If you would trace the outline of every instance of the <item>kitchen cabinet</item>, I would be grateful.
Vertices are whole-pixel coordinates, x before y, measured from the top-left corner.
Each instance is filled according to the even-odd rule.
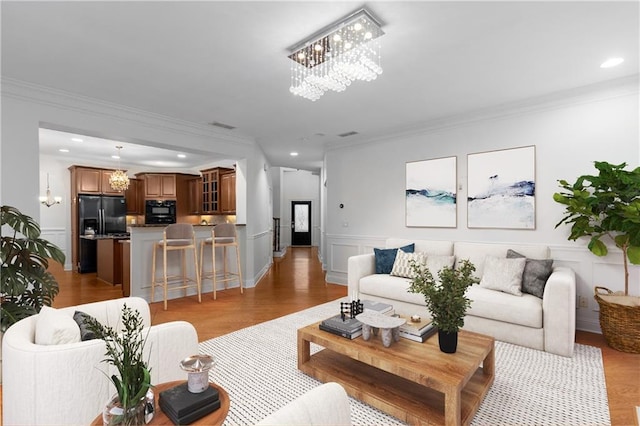
[[[112,189],[109,183],[109,179],[114,170],[82,167],[78,166],[70,166],[72,182],[76,184],[72,186],[78,194],[107,195],[122,195],[122,191],[116,191]]]
[[[235,189],[236,185],[236,177],[235,170],[231,172],[226,172],[220,175],[220,212],[224,214],[235,214],[236,204],[236,193]]]
[[[130,179],[130,184],[127,190],[125,190],[125,197],[128,215],[144,215],[144,200],[142,186],[142,182],[138,179]]]
[[[235,170],[226,168],[214,168],[201,171],[202,175],[201,183],[202,191],[202,214],[233,214],[235,211]]]
[[[123,246],[119,243],[120,239],[112,238],[102,238],[97,240],[97,252],[98,256],[97,265],[97,278],[112,285],[123,284],[123,279],[122,250]]]
[[[189,214],[201,214],[202,210],[202,178],[188,179],[188,206]]]
[[[176,174],[145,173],[143,174],[136,174],[136,177],[142,179],[144,183],[144,199],[176,199]]]

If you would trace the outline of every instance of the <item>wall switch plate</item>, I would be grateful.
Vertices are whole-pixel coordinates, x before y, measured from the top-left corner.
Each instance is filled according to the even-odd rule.
[[[583,296],[578,296],[578,307],[583,308],[588,308],[588,301],[587,297]]]

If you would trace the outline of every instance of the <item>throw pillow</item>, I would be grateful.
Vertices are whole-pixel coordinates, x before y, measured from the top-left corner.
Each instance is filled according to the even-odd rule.
[[[543,298],[544,291],[546,283],[553,270],[553,259],[530,259],[523,255],[513,250],[509,249],[507,252],[507,258],[526,258],[526,262],[522,280],[522,292],[530,294],[538,297]]]
[[[483,276],[480,282],[480,287],[496,290],[519,296],[522,296],[521,288],[522,278],[525,265],[527,259],[521,258],[499,258],[488,255],[485,259]]]
[[[81,311],[75,311],[73,317],[74,321],[78,324],[80,332],[81,341],[84,341],[96,339],[95,333],[88,328],[87,320],[92,319],[93,317]]]
[[[80,330],[77,324],[69,314],[47,306],[43,306],[38,316],[36,325],[35,336],[35,343],[41,345],[53,345],[80,342]]]
[[[437,255],[428,255],[426,261],[426,265],[433,277],[439,281],[438,274],[444,267],[452,268],[455,262],[455,256]]]
[[[375,274],[390,274],[394,264],[398,248],[384,249],[380,249],[374,248],[375,262]],[[406,253],[414,253],[415,244],[414,243],[399,248]]]
[[[411,260],[419,264],[425,264],[426,258],[425,254],[421,252],[413,253],[407,253],[402,250],[398,250],[396,256],[390,275],[395,276],[407,278],[413,278],[415,275],[411,267]]]

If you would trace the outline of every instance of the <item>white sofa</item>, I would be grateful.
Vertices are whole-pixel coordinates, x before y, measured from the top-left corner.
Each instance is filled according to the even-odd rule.
[[[564,267],[555,267],[547,281],[542,299],[530,294],[518,296],[474,285],[466,292],[472,302],[465,318],[464,329],[490,335],[499,340],[568,357],[572,356],[575,338],[575,274],[571,269]],[[429,316],[422,294],[408,293],[410,279],[375,272],[375,257],[373,253],[349,257],[348,263],[348,295],[358,294],[358,298],[391,303],[397,312],[412,315]],[[415,252],[423,252],[429,255],[454,255],[456,263],[464,259],[470,260],[476,268],[475,276],[482,278],[485,256],[505,257],[509,248],[531,259],[549,259],[549,248],[544,245],[502,244],[419,240],[388,238],[385,244],[386,248],[400,247],[415,243]]]
[[[5,332],[2,343],[3,397],[3,425],[89,424],[99,415],[110,397],[116,393],[115,388],[108,377],[115,373],[115,368],[101,361],[105,358],[105,342],[99,339],[56,345],[40,345],[35,343],[36,328],[40,314],[22,320],[12,326]],[[195,328],[187,322],[177,321],[150,327],[145,347],[145,358],[150,361],[152,384],[182,379],[186,379],[186,373],[180,369],[179,362],[186,357],[198,353],[198,340]],[[117,328],[123,304],[140,312],[146,328],[150,326],[150,312],[148,303],[142,298],[130,297],[60,309],[72,316],[76,310],[89,314],[102,323]]]
[[[329,382],[316,387],[276,411],[258,423],[257,426],[271,426],[288,425],[292,426],[307,425],[346,426],[351,425],[349,399],[346,392],[342,386],[334,382]]]

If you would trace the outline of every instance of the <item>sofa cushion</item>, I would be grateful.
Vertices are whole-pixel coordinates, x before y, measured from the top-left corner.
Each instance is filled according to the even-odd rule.
[[[522,292],[524,293],[531,294],[542,299],[544,293],[544,289],[547,281],[553,270],[553,259],[528,259],[527,257],[522,279]],[[507,258],[525,258],[525,256],[511,249],[507,250]]]
[[[434,278],[438,279],[438,275],[441,269],[445,267],[452,268],[455,262],[455,256],[435,255],[427,255],[426,265],[429,270]]]
[[[375,270],[376,274],[389,274],[393,267],[398,248],[394,248],[382,249],[374,248],[375,262]],[[408,253],[413,253],[415,245],[414,244],[410,244],[399,248]]]
[[[479,285],[484,288],[505,292],[518,296],[522,295],[521,288],[522,278],[525,265],[527,259],[521,258],[516,258],[510,259],[491,256],[486,256],[484,264],[484,272]]]
[[[542,328],[543,324],[543,311],[542,300],[532,295],[524,294],[521,296],[517,296],[506,293],[488,289],[475,285],[468,288],[466,296],[473,301],[466,314],[469,315],[536,328]],[[553,327],[553,324],[547,326]]]
[[[95,332],[89,329],[88,321],[94,318],[87,313],[80,311],[75,311],[73,317],[74,321],[78,324],[80,331],[80,335],[81,341],[84,341],[96,339]]]
[[[398,250],[396,256],[390,275],[395,276],[409,278],[413,278],[415,275],[411,267],[412,262],[414,262],[418,265],[426,264],[427,259],[425,254],[421,252],[415,253],[407,253],[402,250]]]
[[[379,297],[389,299],[392,306],[394,300],[421,305],[425,304],[422,294],[409,293],[408,289],[410,285],[410,280],[406,278],[393,276],[386,274],[376,274],[364,277],[360,279],[360,293]]]
[[[38,315],[35,333],[35,343],[41,345],[54,345],[72,343],[80,342],[80,330],[78,325],[70,315],[70,314],[44,305]]]

